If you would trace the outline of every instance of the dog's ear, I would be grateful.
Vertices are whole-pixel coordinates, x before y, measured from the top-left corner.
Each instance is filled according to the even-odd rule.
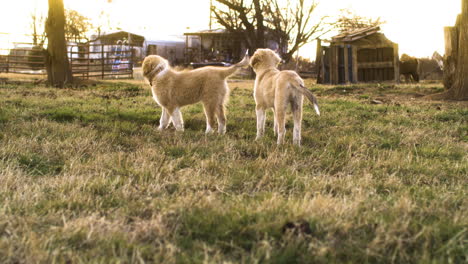
[[[275,61],[275,65],[278,66],[281,62],[282,60],[277,53],[273,52],[274,56],[273,56]]]
[[[149,57],[146,57],[143,62],[142,68],[143,74],[143,76],[148,77],[149,73],[150,74],[153,69],[155,65],[154,64],[154,59]]]
[[[260,62],[260,58],[258,57],[261,57],[257,54],[255,54],[251,57],[250,62],[250,66],[253,68],[255,68],[258,63]]]

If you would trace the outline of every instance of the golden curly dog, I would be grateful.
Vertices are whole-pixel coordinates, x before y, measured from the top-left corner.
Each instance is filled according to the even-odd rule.
[[[256,104],[257,126],[257,134],[256,141],[263,136],[265,128],[266,110],[270,108],[274,109],[274,133],[278,135],[277,144],[283,144],[285,135],[285,121],[287,108],[290,104],[294,121],[293,138],[293,143],[299,145],[301,141],[301,128],[302,116],[303,94],[313,103],[316,113],[320,115],[316,97],[304,86],[304,82],[296,72],[292,71],[278,71],[277,66],[281,60],[279,56],[273,51],[269,49],[257,49],[249,61],[256,74],[254,90],[254,96]]]
[[[206,133],[212,133],[216,116],[218,123],[218,132],[223,135],[226,131],[225,103],[228,97],[229,91],[226,79],[237,71],[240,67],[247,66],[249,62],[247,54],[242,61],[230,67],[205,67],[193,70],[181,71],[176,71],[171,68],[167,60],[157,55],[152,55],[148,56],[144,59],[142,67],[143,71],[143,76],[149,81],[154,99],[162,108],[162,114],[160,120],[159,130],[167,128],[172,120],[177,131],[184,131],[184,126],[180,108],[186,105],[193,104],[201,101],[203,104],[207,122]]]

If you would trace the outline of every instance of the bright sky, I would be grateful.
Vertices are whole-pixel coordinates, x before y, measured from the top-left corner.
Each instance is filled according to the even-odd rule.
[[[315,15],[320,16],[325,15],[334,16],[339,14],[339,9],[347,8],[352,9],[357,15],[374,18],[379,17],[388,23],[382,26],[383,32],[390,40],[399,44],[400,54],[405,53],[419,57],[430,57],[434,51],[444,54],[444,38],[443,27],[448,26],[453,26],[461,9],[461,0],[316,0],[320,3]],[[106,0],[64,0],[66,8],[74,9],[98,23],[105,24],[109,22],[115,27],[152,37],[164,35],[182,35],[188,29],[192,30],[207,29],[209,21],[209,0],[113,0],[111,4]],[[46,13],[47,7],[47,0],[16,0],[12,1],[0,0],[4,3],[0,11],[0,32],[23,34],[30,34],[30,15],[34,9]],[[313,45],[309,45],[301,50],[301,55],[305,57],[312,57],[316,54]]]

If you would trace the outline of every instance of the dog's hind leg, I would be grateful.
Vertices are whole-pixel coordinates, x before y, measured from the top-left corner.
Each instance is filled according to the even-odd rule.
[[[259,108],[256,109],[257,125],[257,131],[256,140],[259,140],[264,134],[265,127],[266,113],[265,109]]]
[[[277,122],[278,131],[277,144],[279,145],[284,143],[285,133],[286,132],[285,125],[285,121],[286,115],[285,110],[287,109],[276,109],[275,114]]]
[[[293,134],[293,144],[295,144],[299,146],[301,142],[301,133],[302,113],[302,97],[301,95],[301,99],[297,99],[292,102],[291,103],[291,107],[293,114],[294,123]]]
[[[275,98],[274,105],[275,115],[277,126],[278,135],[277,136],[277,144],[283,144],[286,132],[285,124],[286,122],[286,112],[290,103],[289,96],[288,94],[284,94],[284,90],[283,93],[276,93]]]
[[[275,137],[278,133],[278,126],[276,118],[275,110],[273,108],[273,118],[274,120],[273,119],[274,127],[273,125],[274,133]]]
[[[176,131],[184,131],[184,125],[182,115],[178,106],[173,112],[172,115],[172,121],[175,127]]]
[[[221,134],[225,134],[226,130],[226,119],[224,105],[220,104],[219,106],[218,104],[216,115],[217,115],[218,127],[218,133]]]
[[[162,112],[160,120],[160,126],[159,124],[158,130],[162,130],[167,128],[169,126],[170,122],[170,118],[171,118],[170,114],[169,114],[167,109],[163,107],[162,110]]]
[[[207,125],[205,133],[212,133],[214,132],[213,128],[215,124],[215,118],[216,106],[215,106],[212,104],[207,103],[203,103],[204,105],[204,110],[205,112]]]

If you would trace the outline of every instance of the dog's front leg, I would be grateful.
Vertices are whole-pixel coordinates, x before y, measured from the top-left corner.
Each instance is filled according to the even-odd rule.
[[[158,128],[160,131],[167,128],[170,122],[170,116],[167,109],[163,107],[162,110],[162,112],[160,120],[160,124]]]
[[[178,106],[173,112],[172,115],[172,121],[175,127],[176,131],[184,131],[184,125],[182,115]]]
[[[264,134],[265,126],[266,114],[265,109],[258,108],[256,109],[257,125],[257,131],[256,140],[259,140]]]

